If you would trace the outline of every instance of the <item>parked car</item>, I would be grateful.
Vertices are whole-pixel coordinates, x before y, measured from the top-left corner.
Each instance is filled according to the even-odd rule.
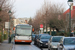
[[[36,40],[36,42],[37,40],[36,45],[38,45],[40,37],[43,35],[50,35],[48,34],[39,34]]]
[[[40,47],[48,47],[48,42],[51,37],[51,35],[43,35],[39,38],[38,45]]]
[[[58,50],[75,50],[75,37],[63,37],[60,41],[60,43],[58,45]]]
[[[62,37],[65,37],[63,36],[52,36],[48,42],[48,50],[56,50],[57,49],[57,45]]]

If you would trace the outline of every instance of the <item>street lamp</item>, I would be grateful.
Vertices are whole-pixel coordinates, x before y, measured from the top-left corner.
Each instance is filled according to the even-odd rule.
[[[8,43],[12,42],[11,41],[10,34],[10,23],[11,13],[13,13],[9,10],[8,14],[9,12],[9,36]]]
[[[69,15],[70,13],[69,18],[69,33],[71,33],[71,7],[73,3],[73,0],[68,0],[68,4],[70,7],[70,11]]]

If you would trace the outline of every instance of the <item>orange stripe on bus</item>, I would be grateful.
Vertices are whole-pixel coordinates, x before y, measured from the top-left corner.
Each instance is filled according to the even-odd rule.
[[[32,40],[15,40],[15,42],[32,42]]]

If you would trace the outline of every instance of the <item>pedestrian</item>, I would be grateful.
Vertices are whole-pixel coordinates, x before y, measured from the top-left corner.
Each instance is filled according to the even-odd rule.
[[[70,37],[73,37],[74,33],[71,32],[70,35]]]

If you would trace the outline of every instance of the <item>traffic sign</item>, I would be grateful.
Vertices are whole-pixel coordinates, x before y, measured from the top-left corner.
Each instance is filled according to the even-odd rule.
[[[9,29],[9,22],[5,22],[5,28],[8,29]]]
[[[42,25],[41,23],[40,28],[43,28],[43,24]]]

